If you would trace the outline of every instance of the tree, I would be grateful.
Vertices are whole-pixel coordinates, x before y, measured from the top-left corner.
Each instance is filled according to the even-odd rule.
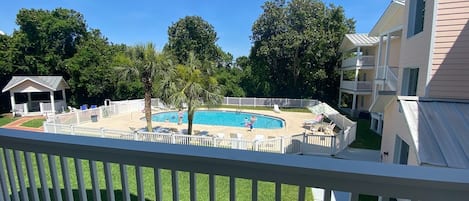
[[[310,97],[315,96],[328,101],[337,90],[339,83],[338,76],[333,69],[339,64],[340,55],[338,48],[343,37],[346,33],[353,32],[354,21],[346,18],[343,9],[332,5],[328,7],[318,0],[293,0],[287,2],[283,0],[273,0],[265,3],[263,7],[264,12],[254,24],[252,29],[253,33],[251,37],[254,44],[250,57],[252,67],[253,79],[258,81],[257,93],[273,96],[290,97]]]
[[[155,50],[155,46],[151,43],[147,43],[146,45],[139,45],[129,48],[126,55],[119,54],[116,58],[116,63],[120,63],[122,65],[116,69],[128,80],[134,79],[135,77],[139,78],[143,86],[144,92],[144,100],[145,104],[144,108],[147,127],[148,131],[152,131],[151,108],[151,99],[153,91],[153,85],[155,81],[166,79],[173,69],[171,69],[172,63],[164,53],[159,53]]]
[[[200,69],[208,69],[203,67],[204,63],[197,60],[194,54],[190,53],[186,65],[177,65],[175,73],[173,77],[167,77],[158,88],[162,101],[167,104],[172,104],[179,108],[181,108],[183,104],[187,104],[188,116],[188,134],[192,135],[193,120],[196,109],[203,104],[219,104],[223,98],[220,94],[220,88],[215,77],[208,73],[204,72]]]
[[[86,24],[82,15],[74,10],[59,8],[51,11],[31,9],[21,9],[17,15],[16,23],[19,25],[19,29],[13,33],[12,45],[14,49],[14,65],[18,73],[27,74],[43,75],[60,74],[66,74],[64,60],[73,57],[77,50],[77,46],[87,34]]]
[[[217,35],[212,25],[205,21],[199,16],[186,16],[170,26],[168,30],[168,42],[165,47],[164,50],[169,52],[176,57],[175,63],[183,64],[189,60],[189,53],[192,52],[197,60],[202,61],[210,61],[214,62],[222,59],[220,53],[220,49],[217,47],[216,42],[218,40]]]

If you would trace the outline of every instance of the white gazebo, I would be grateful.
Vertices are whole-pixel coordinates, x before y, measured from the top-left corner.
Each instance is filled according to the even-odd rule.
[[[65,90],[70,88],[63,78],[62,76],[13,76],[12,78],[3,89],[2,92],[7,92],[9,90],[13,115],[16,113],[22,115],[26,115],[31,112],[39,112],[42,114],[49,112],[61,112],[67,107]],[[21,96],[21,94],[25,94],[28,96]],[[61,91],[61,93],[54,93]]]

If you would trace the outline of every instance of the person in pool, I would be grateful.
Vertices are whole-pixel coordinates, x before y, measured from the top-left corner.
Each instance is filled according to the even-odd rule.
[[[183,111],[182,113],[181,109],[179,109],[178,114],[178,125],[181,125],[182,123],[183,115]]]
[[[248,131],[252,131],[253,130],[253,126],[255,122],[257,119],[254,115],[252,117],[251,115],[249,126],[250,130]]]

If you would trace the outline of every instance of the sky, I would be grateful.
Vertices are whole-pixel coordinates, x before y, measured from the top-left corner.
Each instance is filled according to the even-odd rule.
[[[0,30],[9,35],[18,27],[15,22],[18,11],[23,8],[46,9],[50,10],[60,7],[75,10],[83,14],[86,22],[90,28],[100,29],[110,42],[117,44],[122,43],[129,45],[140,44],[152,41],[160,51],[168,40],[167,31],[169,26],[186,16],[196,15],[200,16],[214,27],[218,37],[217,43],[223,50],[232,53],[235,59],[240,56],[249,56],[251,42],[249,37],[252,33],[251,29],[254,22],[262,13],[262,6],[265,0],[233,0],[229,1],[223,0],[171,0],[167,1],[145,0],[134,1],[114,0],[12,0],[3,2],[0,8]],[[331,3],[344,7],[346,16],[356,20],[356,33],[368,33],[389,4],[391,0],[322,0],[327,4]]]

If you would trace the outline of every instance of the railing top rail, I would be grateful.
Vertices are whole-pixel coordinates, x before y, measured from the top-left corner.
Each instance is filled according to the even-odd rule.
[[[40,134],[31,135],[31,132],[6,129],[0,129],[0,146],[5,148],[51,154],[69,157],[162,168],[220,175],[227,175],[236,177],[280,182],[289,184],[311,186],[338,190],[421,200],[465,200],[469,194],[469,170],[395,165],[358,161],[344,160],[310,156],[286,155],[245,151],[241,150],[220,149],[177,145],[149,143],[64,135]]]

